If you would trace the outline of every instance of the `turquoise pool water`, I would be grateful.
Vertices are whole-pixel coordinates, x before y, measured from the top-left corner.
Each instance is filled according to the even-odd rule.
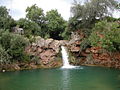
[[[10,72],[0,73],[0,90],[120,90],[120,70],[114,69],[105,68],[97,67],[78,67],[80,68],[72,69],[62,69],[58,68],[56,69],[44,69],[30,70],[18,71],[14,72]]]

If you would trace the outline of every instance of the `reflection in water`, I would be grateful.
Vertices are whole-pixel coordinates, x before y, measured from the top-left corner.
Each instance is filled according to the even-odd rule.
[[[47,69],[31,70],[16,72],[12,72],[0,73],[0,90],[120,90],[120,70],[112,69],[103,68],[95,67],[83,67],[83,70],[80,66],[79,68],[69,69]]]
[[[62,90],[69,90],[71,81],[70,80],[70,70],[68,69],[64,69],[62,72],[62,80],[61,78],[62,82],[63,86],[62,84]]]

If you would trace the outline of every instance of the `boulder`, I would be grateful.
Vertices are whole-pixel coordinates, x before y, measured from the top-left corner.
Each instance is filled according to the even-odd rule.
[[[48,48],[49,48],[49,45],[55,40],[51,39],[47,39],[46,41],[45,39],[45,47]]]
[[[79,52],[80,51],[80,47],[72,46],[70,49],[71,52]]]
[[[45,40],[44,39],[40,37],[36,37],[36,40],[35,44],[40,47],[46,46],[45,45]]]
[[[56,40],[55,40],[50,44],[49,48],[53,49],[56,53],[59,53],[60,47],[60,41]]]

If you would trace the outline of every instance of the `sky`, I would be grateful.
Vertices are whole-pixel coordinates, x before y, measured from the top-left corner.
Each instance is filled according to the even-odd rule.
[[[32,6],[33,4],[37,4],[36,5],[44,10],[44,13],[46,13],[46,12],[51,10],[52,9],[57,9],[58,11],[65,20],[68,20],[71,15],[70,12],[70,8],[73,2],[73,0],[0,0],[0,5],[6,6],[9,10],[10,8],[10,15],[16,20],[18,20],[20,18],[24,18],[26,13],[25,12],[25,11],[28,6]],[[117,11],[112,15],[115,17],[119,18],[120,16],[120,15]],[[80,1],[84,1],[82,0],[77,0]]]

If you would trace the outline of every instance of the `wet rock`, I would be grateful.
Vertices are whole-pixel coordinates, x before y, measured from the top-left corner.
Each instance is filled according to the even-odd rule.
[[[72,46],[71,45],[70,51],[73,52],[79,52],[80,51],[80,47]]]

